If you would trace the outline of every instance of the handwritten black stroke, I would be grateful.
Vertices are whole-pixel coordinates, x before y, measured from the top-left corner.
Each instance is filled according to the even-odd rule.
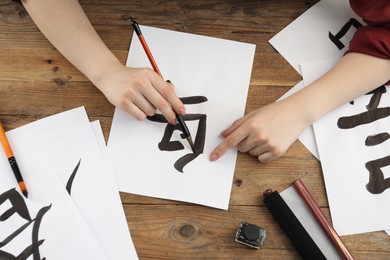
[[[351,18],[340,30],[336,35],[333,35],[329,30],[328,36],[331,41],[336,45],[339,50],[342,50],[345,46],[340,40],[349,30],[352,27],[350,26],[354,26],[356,29],[362,26],[362,25],[359,21],[354,18]]]
[[[44,240],[38,240],[39,230],[42,220],[44,216],[50,209],[51,205],[41,208],[34,219],[31,219],[26,203],[22,196],[14,188],[7,191],[0,195],[0,204],[4,203],[8,199],[12,205],[12,208],[8,210],[2,215],[0,220],[3,222],[16,213],[28,222],[17,229],[11,234],[4,239],[4,240],[0,242],[0,248],[4,247],[25,230],[29,225],[33,224],[32,233],[32,244],[25,249],[16,257],[11,254],[4,251],[0,250],[0,260],[23,260],[27,259],[32,254],[34,260],[44,260],[45,258],[40,258],[39,246],[43,244]]]
[[[207,116],[203,114],[198,114],[193,116],[198,116],[199,122],[198,126],[197,133],[194,144],[195,148],[195,152],[194,153],[190,153],[180,158],[176,161],[174,165],[175,169],[182,173],[183,173],[183,168],[190,162],[195,159],[201,154],[203,153],[204,149],[205,140],[206,126],[206,122]]]
[[[194,144],[195,148],[195,152],[187,154],[180,158],[175,162],[174,167],[177,171],[182,172],[184,167],[190,162],[198,157],[204,150],[205,137],[206,129],[206,122],[207,116],[203,114],[188,114],[183,116],[183,120],[190,121],[199,120],[197,131]],[[163,137],[161,141],[158,146],[161,151],[175,151],[184,149],[183,144],[179,141],[170,141],[172,134],[175,130],[180,130],[180,126],[168,124],[165,129]],[[150,120],[163,123],[167,123],[166,119],[161,115],[156,115],[147,118]]]
[[[45,240],[44,239],[38,240],[39,230],[43,217],[50,209],[52,205],[50,205],[40,209],[35,219],[25,224],[31,225],[29,224],[34,223],[33,225],[32,238],[32,244],[25,249],[16,257],[10,254],[0,250],[0,259],[9,260],[23,260],[28,259],[28,257],[32,255],[33,256],[33,260],[44,260],[45,258],[41,259],[39,250],[39,246],[43,244]]]
[[[358,114],[352,116],[342,117],[338,119],[337,126],[341,129],[350,129],[361,125],[368,124],[383,118],[390,116],[390,107],[382,107],[384,108],[379,108],[372,110],[371,110]]]
[[[373,95],[370,100],[369,104],[366,106],[367,110],[372,110],[378,108],[380,102],[383,94],[387,92],[386,87],[383,85],[366,94],[367,95],[373,94],[371,95]]]
[[[390,164],[390,156],[387,156],[376,160],[370,161],[365,164],[366,169],[369,171],[369,181],[367,185],[366,184],[366,188],[370,193],[375,194],[379,194],[390,188],[390,178],[384,178],[384,175],[381,169],[383,167],[389,166]]]
[[[0,205],[3,203],[8,199],[13,206],[13,207],[3,213],[0,217],[0,221],[4,221],[6,220],[15,213],[17,213],[23,218],[26,220],[31,221],[31,218],[27,207],[22,196],[18,196],[18,194],[20,195],[16,190],[15,188],[14,188],[7,191],[0,195]]]
[[[79,168],[81,161],[81,159],[80,159],[72,173],[67,182],[66,187],[67,192],[68,190],[69,195],[71,195],[71,191],[73,183],[74,180],[77,172]]]
[[[203,153],[205,141],[206,126],[206,122],[207,116],[204,114],[187,114],[181,118],[185,121],[192,121],[199,120],[197,132],[195,139],[194,146],[195,147],[194,152],[185,155],[177,160],[174,165],[174,168],[178,171],[183,173],[183,168],[190,162],[195,159],[201,154]],[[158,146],[161,151],[174,151],[183,150],[184,148],[183,144],[179,141],[174,141],[170,140],[174,131],[176,130],[180,130],[180,126],[178,124],[176,125],[167,124],[164,133],[163,137],[161,141]],[[185,104],[197,104],[202,103],[208,101],[207,97],[201,96],[191,96],[189,97],[181,97],[180,100]],[[147,119],[154,122],[164,123],[168,123],[162,114],[157,114],[153,116],[148,116]],[[183,135],[180,136],[184,139]]]
[[[386,132],[385,132],[374,135],[371,135],[366,138],[365,143],[366,146],[373,146],[378,145],[390,139],[390,134]]]
[[[27,256],[33,253],[34,260],[40,260],[39,246],[42,245],[45,240],[44,239],[40,240],[38,240],[39,230],[43,217],[50,209],[51,205],[41,208],[37,214],[33,228],[32,235],[32,245],[30,245],[25,251],[24,250],[21,255],[23,256],[22,254],[26,254]]]

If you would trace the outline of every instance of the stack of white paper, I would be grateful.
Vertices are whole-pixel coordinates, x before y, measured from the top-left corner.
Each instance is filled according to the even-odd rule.
[[[29,196],[26,200],[17,190],[17,183],[3,151],[0,152],[1,169],[0,184],[0,256],[21,259],[31,259],[27,257],[38,259],[138,259],[137,255],[131,238],[115,181],[109,165],[106,161],[104,140],[99,123],[95,122],[91,126],[84,108],[78,108],[45,118],[8,132],[7,134],[29,191]]]

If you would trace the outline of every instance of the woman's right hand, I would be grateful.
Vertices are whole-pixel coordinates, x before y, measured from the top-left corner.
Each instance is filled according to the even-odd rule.
[[[181,115],[185,115],[185,107],[174,91],[174,86],[170,83],[164,81],[159,75],[149,68],[129,68],[120,64],[109,69],[95,84],[102,92],[112,104],[127,112],[138,120],[142,120],[149,116],[153,116],[157,109],[162,113],[169,123],[173,124],[177,123],[175,112]]]

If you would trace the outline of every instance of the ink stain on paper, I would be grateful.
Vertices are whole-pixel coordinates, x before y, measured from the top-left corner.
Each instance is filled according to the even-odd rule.
[[[195,151],[187,154],[178,159],[174,164],[174,168],[178,171],[182,173],[185,166],[196,158],[203,153],[205,143],[206,133],[206,124],[207,114],[187,114],[181,118],[185,121],[199,121],[194,143]],[[163,115],[159,114],[155,114],[154,116],[148,116],[147,119],[154,122],[163,123],[167,123],[162,139],[158,145],[159,151],[167,151],[171,152],[174,151],[183,150],[184,146],[181,141],[171,140],[173,134],[176,130],[180,131],[180,124],[173,125],[169,124],[166,120]],[[190,97],[183,97],[179,99],[184,103],[182,104],[197,104],[202,103],[208,101],[206,97],[202,96],[192,96]]]

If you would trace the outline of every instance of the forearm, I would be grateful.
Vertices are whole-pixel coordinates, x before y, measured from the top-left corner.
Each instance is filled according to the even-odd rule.
[[[297,106],[298,110],[302,112],[303,118],[308,125],[312,123],[327,113],[348,102],[375,89],[387,82],[390,78],[390,60],[381,59],[368,55],[356,53],[349,53],[343,57],[337,65],[322,77],[294,95],[287,101],[293,106]]]
[[[117,59],[105,45],[92,26],[77,0],[22,0],[23,4],[34,21],[41,31],[52,44],[76,67],[96,85],[102,75],[115,65],[120,65]]]
[[[77,0],[21,0],[34,21],[42,32],[55,47],[77,68],[94,83],[112,104],[126,111],[137,119],[141,120],[153,115],[159,110],[170,123],[176,124],[176,117],[175,112],[184,115],[185,111],[184,105],[176,95],[172,86],[166,82],[156,73],[149,69],[143,69],[129,68],[121,64],[118,60],[106,46],[93,28],[89,20]]]

